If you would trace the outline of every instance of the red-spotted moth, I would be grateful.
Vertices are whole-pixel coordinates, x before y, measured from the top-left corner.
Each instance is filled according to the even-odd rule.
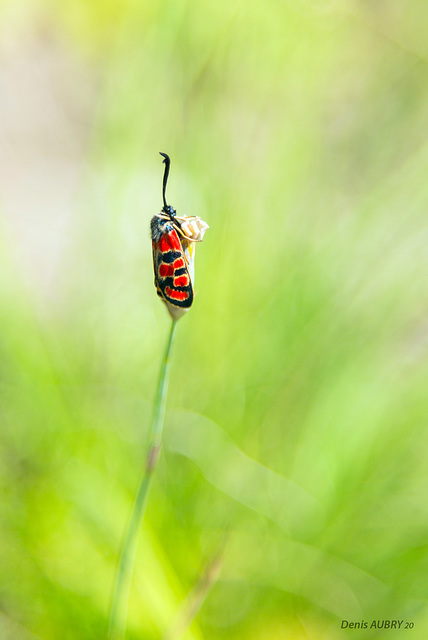
[[[158,294],[164,301],[173,319],[177,319],[191,307],[194,297],[193,282],[194,278],[193,271],[194,243],[202,241],[203,237],[208,225],[196,216],[178,217],[174,208],[167,204],[165,195],[170,165],[170,158],[166,153],[160,153],[164,158],[165,169],[163,179],[163,206],[161,212],[153,216],[151,223],[151,231],[155,284]]]

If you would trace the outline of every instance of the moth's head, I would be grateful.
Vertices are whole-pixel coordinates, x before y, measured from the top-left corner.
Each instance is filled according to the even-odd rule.
[[[161,212],[167,215],[172,219],[176,216],[176,210],[170,205],[164,205]]]

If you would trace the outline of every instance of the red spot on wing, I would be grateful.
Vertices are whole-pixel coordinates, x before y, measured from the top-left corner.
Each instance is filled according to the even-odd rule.
[[[187,275],[181,275],[181,276],[174,278],[174,286],[177,287],[184,287],[188,285],[189,284]]]
[[[186,291],[177,291],[169,287],[165,287],[165,294],[170,298],[176,300],[185,300],[189,297],[189,293]]]
[[[159,268],[159,276],[163,278],[170,276],[173,276],[174,272],[174,266],[170,264],[170,265],[163,263],[162,262]]]
[[[181,258],[177,258],[173,264],[169,264],[162,262],[159,267],[159,277],[164,278],[173,276],[176,270],[184,267],[184,260]],[[182,284],[178,284],[175,282],[175,286],[185,286],[189,283],[186,276]]]
[[[158,245],[161,252],[166,252],[172,250],[178,251],[182,251],[181,243],[175,230],[173,230],[168,233],[165,233],[160,239]]]

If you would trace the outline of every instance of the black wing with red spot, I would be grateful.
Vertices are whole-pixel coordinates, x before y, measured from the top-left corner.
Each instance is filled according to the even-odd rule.
[[[159,295],[172,305],[189,309],[193,301],[193,290],[190,276],[186,264],[186,260],[179,237],[172,223],[158,216],[154,216],[151,223],[152,233],[153,258],[155,278],[155,283]]]

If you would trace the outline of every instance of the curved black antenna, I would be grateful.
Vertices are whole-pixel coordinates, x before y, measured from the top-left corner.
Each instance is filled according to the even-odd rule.
[[[168,207],[168,206],[166,202],[166,186],[169,174],[170,164],[171,163],[170,158],[167,154],[160,152],[160,155],[164,157],[163,163],[165,164],[165,169],[163,179],[163,189],[162,193],[163,197],[164,209],[165,211]]]

